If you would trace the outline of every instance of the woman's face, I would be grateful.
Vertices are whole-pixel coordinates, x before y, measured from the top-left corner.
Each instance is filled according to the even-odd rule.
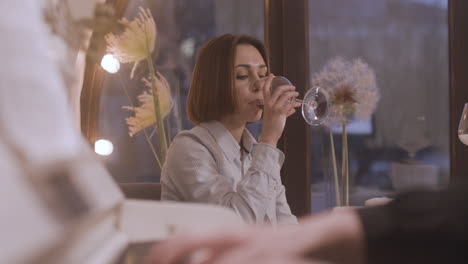
[[[238,108],[235,113],[236,119],[243,122],[254,122],[260,120],[263,107],[263,91],[255,87],[254,83],[267,75],[268,70],[265,62],[259,51],[254,46],[247,44],[241,44],[236,47],[236,54],[234,64],[234,76],[235,80],[234,84],[238,97]]]

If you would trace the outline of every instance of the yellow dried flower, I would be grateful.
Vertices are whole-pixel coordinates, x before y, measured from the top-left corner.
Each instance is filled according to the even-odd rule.
[[[146,78],[142,78],[143,81],[150,89],[149,91],[145,91],[137,97],[139,102],[139,106],[135,107],[127,106],[122,107],[133,112],[133,116],[126,118],[127,123],[129,131],[129,135],[132,137],[139,132],[144,129],[152,125],[157,121],[155,115],[153,95],[151,88],[151,82]],[[171,95],[170,87],[166,79],[158,72],[156,72],[155,81],[155,87],[157,87],[158,96],[160,104],[161,112],[163,118],[167,116],[172,108],[173,102]]]
[[[111,53],[114,57],[118,59],[120,63],[125,63],[134,62],[131,74],[131,79],[139,62],[144,59],[152,53],[155,46],[157,34],[155,21],[154,20],[149,9],[144,9],[140,7],[138,17],[131,21],[128,21],[125,17],[120,21],[125,27],[124,32],[119,35],[116,35],[112,33],[107,34],[105,37],[107,44],[107,52]]]

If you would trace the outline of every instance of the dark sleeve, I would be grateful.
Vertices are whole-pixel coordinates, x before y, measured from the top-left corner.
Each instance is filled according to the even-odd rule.
[[[467,185],[461,184],[443,191],[420,191],[401,194],[390,203],[384,206],[364,208],[358,211],[364,229],[367,248],[368,264],[391,263],[425,263],[468,263],[468,190]]]

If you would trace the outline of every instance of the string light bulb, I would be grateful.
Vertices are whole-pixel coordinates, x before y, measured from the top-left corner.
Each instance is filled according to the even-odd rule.
[[[112,74],[116,73],[118,72],[120,68],[120,64],[118,60],[111,54],[108,54],[104,55],[101,61],[101,65],[103,69]]]

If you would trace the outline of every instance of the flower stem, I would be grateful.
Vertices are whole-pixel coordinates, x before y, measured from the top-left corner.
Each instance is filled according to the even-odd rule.
[[[161,167],[162,169],[161,163],[158,157],[153,144],[152,144],[151,140],[146,131],[146,129],[142,128],[146,140],[148,144],[157,163],[160,169]],[[132,100],[131,99],[126,88],[126,86],[120,74],[117,74],[122,85],[122,89],[123,89],[128,99],[131,106],[134,107],[135,107]]]
[[[334,185],[335,187],[335,202],[336,206],[341,206],[341,201],[339,189],[339,184],[338,180],[337,167],[335,150],[332,130],[330,127],[329,132],[329,134],[331,146],[331,151],[333,166]]]
[[[160,161],[156,152],[154,146],[151,141],[151,140],[148,135],[145,128],[144,127],[143,132],[145,137],[152,152],[153,156],[154,156],[157,163],[160,169],[161,167],[162,169],[162,166],[161,161]]]
[[[147,61],[150,73],[151,82],[151,86],[153,94],[154,106],[157,125],[157,130],[159,141],[160,158],[161,164],[164,164],[167,151],[167,143],[163,120],[161,112],[160,105],[157,88],[156,87],[155,72],[152,59],[151,54],[148,54]]]
[[[343,203],[345,206],[349,206],[349,177],[348,158],[348,147],[347,138],[346,125],[344,122],[342,125],[342,185]]]

